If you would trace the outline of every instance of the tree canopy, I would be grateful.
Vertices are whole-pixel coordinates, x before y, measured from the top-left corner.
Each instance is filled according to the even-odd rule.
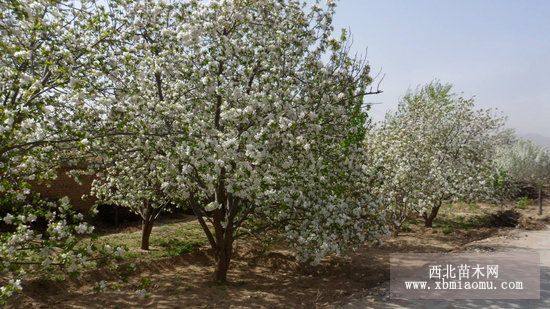
[[[452,92],[452,86],[435,81],[405,95],[400,103],[397,111],[388,114],[385,119],[366,140],[367,148],[374,180],[374,189],[379,197],[393,209],[390,213],[390,222],[397,230],[402,222],[413,212],[420,212],[423,216],[427,226],[430,226],[443,202],[489,198],[492,194],[492,178],[494,174],[494,152],[500,136],[499,131],[503,123],[503,118],[495,117],[491,111],[475,109],[473,99],[464,98]]]

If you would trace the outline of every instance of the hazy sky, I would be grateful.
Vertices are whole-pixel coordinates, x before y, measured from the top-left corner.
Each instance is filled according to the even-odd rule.
[[[374,119],[381,119],[387,109],[394,109],[400,96],[408,89],[430,81],[435,78],[455,84],[455,91],[463,92],[465,96],[476,96],[478,106],[496,108],[509,117],[508,125],[523,133],[536,133],[550,136],[550,0],[347,0],[340,0],[335,22],[337,28],[350,28],[354,39],[353,51],[364,52],[368,47],[368,57],[374,72],[381,68],[386,75],[382,87],[384,94],[368,97],[368,102],[383,102],[373,107]]]

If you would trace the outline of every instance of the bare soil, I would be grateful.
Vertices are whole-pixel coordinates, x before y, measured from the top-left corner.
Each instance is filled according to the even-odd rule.
[[[449,213],[468,217],[472,213],[453,208],[448,214],[442,213],[440,224],[431,229],[424,228],[420,222],[413,222],[407,230],[395,238],[388,237],[379,244],[366,246],[346,256],[327,258],[318,266],[305,266],[297,263],[292,253],[283,246],[265,251],[259,241],[247,240],[238,242],[229,275],[230,284],[224,285],[214,284],[211,280],[213,261],[207,248],[203,246],[191,253],[175,257],[138,261],[135,271],[125,272],[111,270],[94,271],[80,278],[61,281],[40,280],[24,283],[24,292],[14,298],[8,306],[16,308],[234,308],[244,307],[249,308],[328,308],[339,307],[355,295],[371,294],[384,289],[389,278],[389,257],[391,253],[408,252],[443,252],[460,250],[469,243],[500,234],[506,234],[511,230],[467,224],[449,227],[445,220],[449,220]],[[106,289],[100,293],[93,287],[103,279],[106,283]],[[483,209],[479,208],[474,215],[486,213]],[[546,205],[545,214],[550,214],[550,205]],[[137,291],[143,289],[147,292],[143,295]],[[527,216],[531,210],[529,206],[525,211]]]

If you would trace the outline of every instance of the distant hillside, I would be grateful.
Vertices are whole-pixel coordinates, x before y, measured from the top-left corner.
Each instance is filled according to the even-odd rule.
[[[550,137],[541,135],[542,134],[529,133],[527,134],[520,134],[520,137],[530,140],[540,145],[550,149]]]

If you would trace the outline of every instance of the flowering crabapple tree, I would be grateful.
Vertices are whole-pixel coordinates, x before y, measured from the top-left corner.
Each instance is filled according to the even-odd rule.
[[[323,255],[340,250],[350,243],[364,240],[368,234],[372,205],[366,194],[358,189],[362,171],[358,170],[361,144],[350,142],[361,127],[351,125],[357,118],[364,119],[361,108],[363,98],[371,81],[369,67],[347,55],[347,33],[333,39],[332,18],[336,4],[329,2],[324,8],[317,4],[306,13],[300,1],[214,1],[208,4],[195,3],[188,20],[188,31],[198,39],[190,41],[188,49],[193,64],[188,81],[198,89],[193,89],[179,121],[190,133],[175,149],[184,173],[191,182],[182,183],[190,193],[194,211],[206,234],[215,253],[217,264],[215,279],[225,282],[237,231],[250,216],[263,215],[283,224],[286,234],[301,249],[300,257],[318,262]],[[206,221],[210,221],[214,231],[208,228]],[[204,201],[205,207],[201,207],[197,201]]]
[[[193,2],[185,24],[188,38],[185,51],[189,56],[187,81],[190,85],[186,103],[180,106],[175,121],[189,133],[177,136],[176,147],[170,149],[179,159],[182,177],[179,183],[190,197],[194,212],[209,240],[217,261],[215,280],[225,282],[237,232],[248,219],[257,215],[267,217],[274,226],[281,226],[299,250],[300,257],[317,263],[323,255],[339,251],[348,245],[372,236],[377,228],[372,222],[375,217],[374,206],[366,192],[361,191],[362,169],[361,143],[355,141],[365,119],[361,106],[371,80],[368,64],[348,56],[347,32],[333,38],[332,20],[335,8],[333,0],[321,5],[318,1],[307,11],[301,1],[270,1],[227,1]]]
[[[542,215],[542,192],[544,187],[550,180],[550,154],[548,150],[528,140],[521,140],[521,139],[512,144],[499,148],[496,157],[496,163],[500,170],[504,171],[508,180],[511,181],[514,187],[527,185],[536,188],[538,192],[538,196],[539,214]]]
[[[50,273],[54,266],[72,273],[91,264],[90,253],[94,253],[93,247],[75,248],[76,235],[90,233],[93,229],[82,220],[82,216],[70,210],[65,198],[58,203],[40,201],[30,190],[30,182],[37,182],[55,177],[55,171],[60,160],[58,154],[74,137],[68,133],[63,121],[70,112],[70,103],[63,100],[64,94],[70,91],[73,73],[87,66],[90,60],[88,52],[97,41],[85,41],[82,34],[90,25],[87,20],[88,12],[86,5],[62,1],[29,0],[25,1],[0,1],[0,212],[7,232],[0,234],[0,303],[20,288],[20,280],[37,272]],[[45,229],[36,228],[39,220],[45,221]]]
[[[102,202],[123,206],[142,217],[142,236],[141,249],[149,250],[149,240],[154,222],[161,212],[172,206],[169,191],[175,189],[175,161],[167,154],[166,149],[174,146],[174,140],[168,138],[175,134],[186,134],[186,128],[177,126],[172,117],[186,100],[185,93],[190,88],[186,82],[187,67],[183,67],[185,54],[181,42],[182,14],[186,13],[186,4],[178,2],[150,1],[110,1],[99,21],[101,27],[96,28],[102,33],[108,33],[108,39],[94,49],[101,59],[95,67],[82,76],[80,88],[73,96],[82,100],[83,104],[78,108],[79,121],[77,131],[86,133],[80,142],[81,148],[89,156],[88,169],[96,178],[92,185],[92,193]]]
[[[396,112],[388,113],[385,120],[371,132],[366,140],[368,158],[372,171],[374,192],[390,209],[387,217],[396,234],[406,218],[416,211],[421,213],[427,227],[431,227],[434,219],[443,203],[461,200],[473,201],[491,197],[493,188],[492,179],[494,172],[493,158],[496,144],[500,137],[500,130],[504,119],[495,116],[488,110],[475,109],[473,99],[467,99],[452,93],[452,85],[440,83],[436,81],[404,96]]]
[[[117,147],[117,142],[127,146],[127,158],[137,157],[144,162],[158,162],[146,177],[154,180],[172,201],[188,200],[212,248],[216,262],[215,281],[226,282],[235,239],[240,235],[239,230],[252,218],[263,218],[270,226],[279,228],[293,241],[302,259],[318,262],[323,255],[339,251],[375,236],[380,229],[377,206],[365,190],[362,145],[366,116],[362,109],[363,99],[371,82],[369,67],[363,60],[350,57],[347,32],[334,38],[332,23],[335,5],[332,0],[323,5],[319,1],[309,8],[303,1],[217,1],[117,3],[120,20],[109,25],[117,28],[118,37],[106,47],[103,77],[89,81],[99,91],[82,93],[91,103],[82,110],[87,117],[102,127],[103,133],[88,139],[90,147]],[[124,188],[141,188],[141,173],[123,172]],[[108,171],[106,175],[116,181],[117,175]],[[106,140],[105,135],[117,136],[111,142]],[[147,184],[147,193],[155,187]]]

